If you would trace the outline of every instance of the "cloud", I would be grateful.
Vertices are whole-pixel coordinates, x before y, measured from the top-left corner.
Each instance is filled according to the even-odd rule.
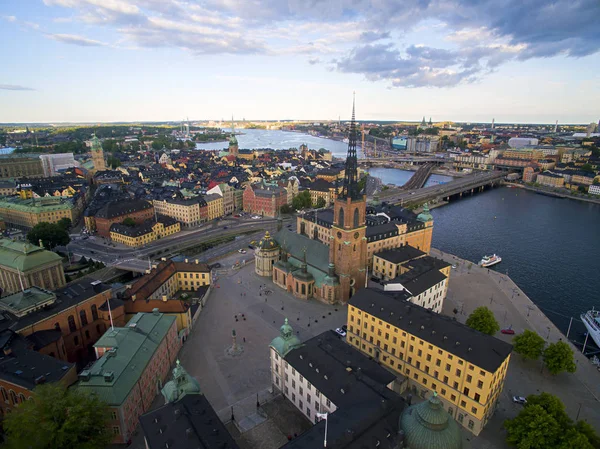
[[[584,57],[600,51],[600,27],[596,26],[600,13],[600,0],[436,0],[403,0],[401,6],[397,0],[205,0],[195,2],[179,0],[42,0],[51,8],[66,8],[74,11],[74,26],[80,21],[89,25],[107,27],[119,34],[118,41],[128,48],[173,47],[199,55],[218,54],[309,55],[311,64],[327,56],[339,72],[363,74],[367,79],[388,83],[393,86],[415,87],[428,85],[446,87],[478,79],[509,61],[523,61],[535,58],[549,58],[557,56]],[[411,30],[413,35],[433,31],[442,36],[442,47],[420,46],[405,40]],[[102,45],[98,41],[79,36],[63,40],[76,45]]]
[[[320,58],[311,58],[307,60],[310,65],[315,65],[320,63],[321,62]]]
[[[1,84],[0,85],[0,90],[24,91],[33,91],[37,89],[19,85]]]
[[[106,46],[107,44],[99,41],[90,39],[75,35],[67,34],[46,34],[46,36],[57,41],[62,42],[68,44],[87,47],[100,46]]]
[[[2,16],[3,19],[9,22],[16,22],[17,20],[16,16],[10,15],[12,16],[8,16],[4,15],[6,16]]]

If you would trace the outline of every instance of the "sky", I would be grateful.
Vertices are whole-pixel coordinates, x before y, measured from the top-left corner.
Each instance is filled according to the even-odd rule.
[[[0,122],[94,122],[228,119],[233,115],[238,120],[282,119],[317,120],[349,119],[353,95],[356,91],[356,113],[359,120],[420,120],[424,117],[439,121],[528,123],[588,123],[600,120],[600,0],[119,0],[1,0],[0,13]]]

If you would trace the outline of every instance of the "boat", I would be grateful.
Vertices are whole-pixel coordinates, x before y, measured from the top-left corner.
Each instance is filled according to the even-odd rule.
[[[485,267],[490,267],[501,262],[502,258],[499,256],[495,254],[491,255],[493,256],[484,256],[479,263],[480,266]]]
[[[600,311],[592,309],[583,314],[580,315],[580,317],[588,331],[588,335],[592,337],[597,346],[600,347]]]

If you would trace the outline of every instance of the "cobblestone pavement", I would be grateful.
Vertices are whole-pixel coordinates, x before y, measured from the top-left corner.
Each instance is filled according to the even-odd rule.
[[[525,361],[517,354],[513,352],[506,380],[497,411],[482,433],[466,445],[467,448],[488,449],[506,447],[504,441],[505,435],[501,425],[505,419],[516,416],[522,406],[512,403],[512,395],[524,396],[548,392],[558,396],[564,403],[568,414],[574,420],[579,413],[579,418],[600,429],[600,373],[576,347],[572,346],[578,371],[574,374],[564,373],[554,376],[543,370],[541,361]],[[512,327],[517,334],[526,329],[534,330],[541,336],[551,343],[561,340],[566,341],[565,337],[554,325],[530,300],[509,277],[496,271],[482,268],[476,264],[433,249],[430,254],[457,265],[451,272],[448,294],[442,312],[447,315],[454,316],[461,322],[465,322],[468,316],[476,307],[485,306],[492,310],[501,328]],[[512,336],[499,333],[495,337],[512,343]],[[458,311],[455,316],[454,309]]]

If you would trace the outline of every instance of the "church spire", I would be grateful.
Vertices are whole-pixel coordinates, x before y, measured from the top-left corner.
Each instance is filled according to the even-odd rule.
[[[358,184],[358,168],[356,148],[357,144],[357,131],[355,119],[355,99],[353,95],[353,100],[352,117],[350,127],[349,139],[347,156],[345,168],[345,176],[344,183],[340,197],[344,199],[350,198],[352,200],[360,199],[360,194]]]

